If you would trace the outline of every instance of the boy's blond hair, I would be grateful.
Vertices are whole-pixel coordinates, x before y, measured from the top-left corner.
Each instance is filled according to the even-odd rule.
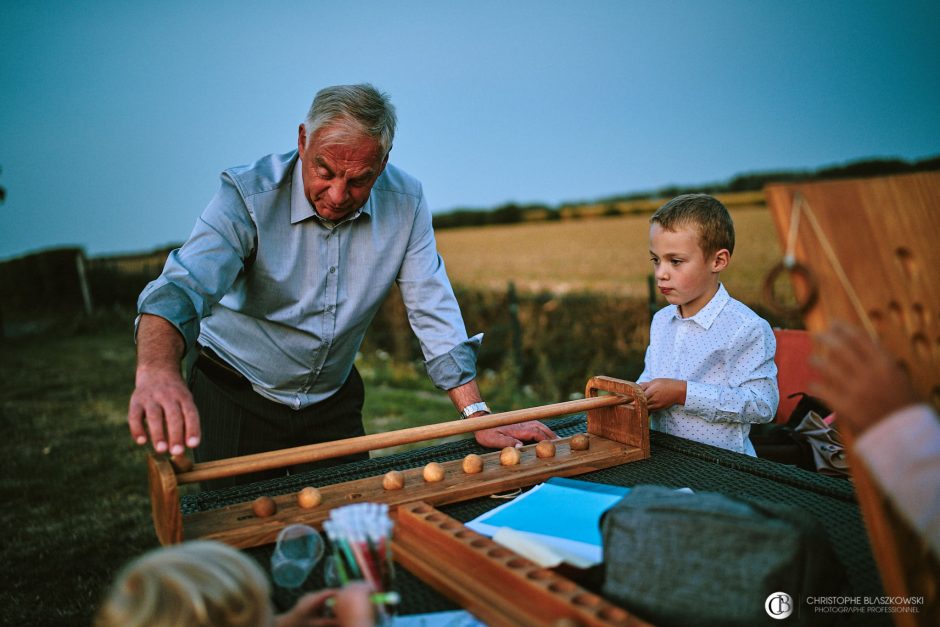
[[[734,253],[735,235],[733,221],[726,207],[718,199],[706,194],[684,194],[676,197],[661,206],[650,219],[650,223],[657,223],[667,230],[673,231],[678,228],[690,225],[696,226],[699,234],[699,245],[706,257],[722,249],[728,249],[729,255]]]
[[[155,549],[134,560],[122,569],[97,615],[95,623],[96,627],[168,627],[193,626],[254,627],[272,624],[273,612],[269,598],[270,586],[259,566],[249,557],[222,543],[211,541],[191,541],[179,545]]]

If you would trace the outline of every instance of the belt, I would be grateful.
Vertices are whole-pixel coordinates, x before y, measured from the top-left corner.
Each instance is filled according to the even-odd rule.
[[[223,381],[231,385],[236,385],[240,387],[249,385],[248,379],[211,349],[201,345],[197,345],[198,349],[198,354],[195,365],[211,378]]]

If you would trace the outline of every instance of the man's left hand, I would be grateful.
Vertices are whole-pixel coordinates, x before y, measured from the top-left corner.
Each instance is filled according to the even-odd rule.
[[[478,444],[485,447],[497,449],[508,447],[521,447],[525,441],[538,441],[557,438],[558,436],[549,428],[539,421],[529,421],[522,423],[488,429],[475,432],[475,437]]]

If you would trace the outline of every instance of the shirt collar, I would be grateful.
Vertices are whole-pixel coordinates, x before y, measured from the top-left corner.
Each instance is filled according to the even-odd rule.
[[[291,203],[291,224],[295,224],[308,219],[313,218],[329,228],[334,228],[338,223],[327,220],[317,214],[312,204],[307,199],[303,183],[302,160],[298,153],[292,172]],[[350,216],[339,223],[354,220],[362,214],[372,216],[372,198],[371,193],[365,204]]]
[[[726,303],[730,300],[730,296],[721,282],[716,293],[712,298],[700,311],[690,318],[682,318],[679,312],[678,306],[674,306],[674,318],[678,320],[689,321],[693,321],[704,329],[709,329],[724,307]]]

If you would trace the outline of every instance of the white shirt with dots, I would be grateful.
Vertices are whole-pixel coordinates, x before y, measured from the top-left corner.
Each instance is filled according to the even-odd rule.
[[[751,423],[765,423],[773,420],[779,401],[776,367],[774,361],[776,342],[769,324],[741,302],[732,298],[720,283],[717,293],[697,314],[689,318],[682,318],[676,305],[667,306],[656,313],[651,323],[650,342],[645,359],[645,369],[636,382],[640,383],[659,378],[679,379],[687,382],[686,402],[651,414],[651,429],[754,456],[756,452],[748,437]]]

